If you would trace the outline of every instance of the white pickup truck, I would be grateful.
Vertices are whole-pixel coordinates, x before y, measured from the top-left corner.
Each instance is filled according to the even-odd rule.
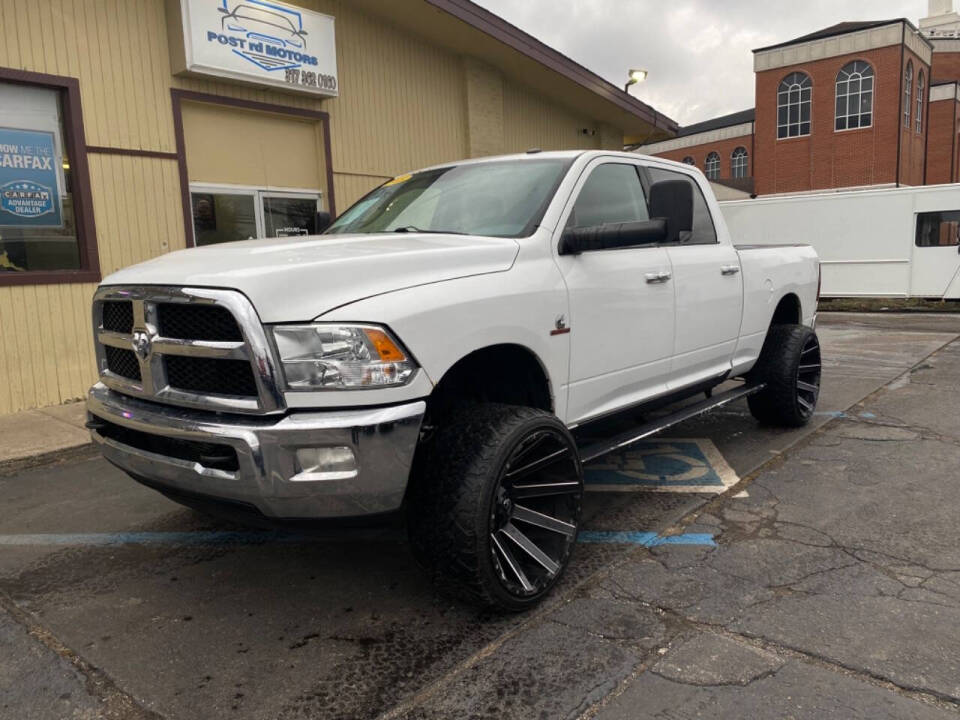
[[[453,163],[395,177],[357,202],[319,236],[237,242],[172,253],[108,276],[93,299],[93,321],[100,380],[88,393],[89,428],[105,457],[139,481],[188,506],[224,509],[255,522],[377,517],[405,509],[412,549],[438,581],[483,603],[512,611],[532,606],[554,586],[570,558],[580,521],[584,462],[718,405],[746,396],[754,416],[764,423],[798,427],[812,416],[820,388],[820,349],[814,329],[819,272],[817,255],[806,246],[735,247],[705,177],[689,166],[623,152],[534,152]],[[684,399],[683,408],[597,445],[577,443],[587,423],[623,410],[641,411]],[[730,378],[744,381],[714,395],[713,389]]]

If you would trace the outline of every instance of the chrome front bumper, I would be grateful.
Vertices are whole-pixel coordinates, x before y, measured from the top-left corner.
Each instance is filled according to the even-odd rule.
[[[97,382],[88,393],[87,408],[91,416],[91,434],[106,459],[129,474],[163,488],[252,505],[269,518],[336,518],[369,516],[397,510],[402,502],[425,409],[424,400],[388,407],[317,412],[293,412],[281,417],[238,417],[162,405],[125,396]],[[209,468],[196,461],[172,457],[118,442],[97,430],[97,419],[137,432],[169,439],[230,446],[237,454],[237,470]],[[298,448],[350,447],[356,459],[356,472],[303,473],[297,462]]]

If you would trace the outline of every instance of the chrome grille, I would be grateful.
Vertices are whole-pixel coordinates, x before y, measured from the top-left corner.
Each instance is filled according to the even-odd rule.
[[[139,364],[135,353],[131,350],[127,350],[109,345],[105,347],[106,361],[107,368],[113,373],[122,377],[135,381],[140,382],[142,378]]]
[[[141,287],[107,287],[99,289],[94,299],[93,318],[98,364],[103,384],[119,392],[168,404],[224,411],[266,413],[283,409],[283,402],[276,365],[263,328],[250,302],[240,292],[197,288]]]
[[[102,312],[103,325],[104,329],[127,334],[132,333],[133,327],[133,313],[132,302],[128,301],[109,301],[103,303]]]
[[[168,303],[158,304],[158,332],[165,337],[179,339],[192,339],[218,341],[241,341],[243,337],[239,327],[230,312],[221,306],[209,305],[191,305]]]
[[[229,360],[169,355],[164,358],[168,382],[171,387],[201,393],[211,393],[228,395],[257,396],[257,389],[250,363],[244,360]]]

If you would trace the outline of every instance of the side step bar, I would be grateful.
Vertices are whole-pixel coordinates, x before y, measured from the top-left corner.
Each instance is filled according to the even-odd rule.
[[[658,433],[672,426],[761,391],[765,387],[765,383],[756,383],[732,389],[691,405],[686,406],[671,414],[651,421],[615,436],[580,448],[581,461],[585,463],[627,446]]]

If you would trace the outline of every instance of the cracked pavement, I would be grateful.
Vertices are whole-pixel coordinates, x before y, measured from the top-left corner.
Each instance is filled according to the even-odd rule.
[[[675,632],[649,670],[624,684],[596,713],[597,718],[684,718],[750,714],[755,717],[956,717],[960,705],[960,530],[956,521],[960,483],[960,428],[956,409],[960,400],[960,344],[953,343],[810,438],[779,464],[746,483],[748,498],[715,500],[694,516],[688,526],[716,533],[716,549],[690,550],[656,548],[645,558],[598,582],[589,592],[647,608],[668,618]]]
[[[540,609],[520,617],[492,617],[435,595],[413,565],[398,528],[332,535],[304,545],[253,544],[204,547],[0,547],[0,717],[61,718],[499,718],[665,719],[730,717],[773,718],[960,718],[960,414],[960,317],[834,316],[821,319],[826,365],[821,411],[810,429],[790,432],[757,428],[741,404],[676,428],[676,437],[710,437],[743,480],[721,497],[649,493],[588,495],[585,528],[713,533],[717,547],[581,545],[559,589]],[[0,533],[223,530],[224,524],[182,509],[127,480],[97,459],[76,459],[0,477],[0,502],[13,511],[0,518]]]

